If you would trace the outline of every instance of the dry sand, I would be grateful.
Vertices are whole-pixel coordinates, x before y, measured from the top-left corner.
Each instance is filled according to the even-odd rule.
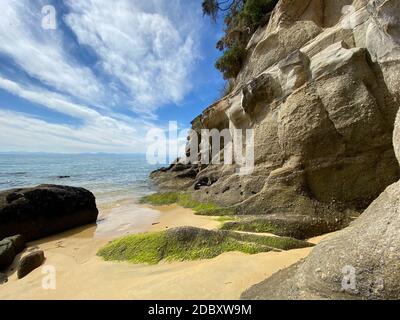
[[[29,244],[27,251],[39,248],[45,251],[46,259],[45,265],[55,266],[56,272],[56,289],[42,289],[42,282],[46,275],[42,274],[43,268],[38,268],[22,280],[16,280],[16,273],[10,273],[8,283],[0,286],[0,299],[238,299],[241,293],[250,286],[263,280],[279,270],[288,266],[307,256],[312,248],[299,249],[283,252],[271,252],[254,255],[232,252],[223,254],[213,259],[197,261],[166,263],[152,266],[123,263],[106,262],[96,256],[97,250],[117,235],[112,235],[108,227],[105,234],[96,232],[97,226],[82,228]],[[191,210],[172,206],[157,207],[160,213],[156,214],[153,208],[146,208],[142,210],[151,210],[151,221],[146,221],[148,230],[155,231],[173,227],[190,225],[210,229],[215,228],[220,224],[212,217],[195,216]],[[138,232],[134,225],[131,230],[125,228],[123,233]],[[311,239],[315,244],[326,236]]]

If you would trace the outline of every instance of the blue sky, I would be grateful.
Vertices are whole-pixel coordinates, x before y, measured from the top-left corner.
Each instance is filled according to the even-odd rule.
[[[2,16],[0,22],[0,152],[56,152],[69,153],[92,152],[129,153],[146,152],[145,136],[150,130],[158,128],[165,130],[169,121],[177,121],[181,128],[188,128],[191,120],[218,97],[224,83],[219,72],[214,67],[214,63],[219,54],[214,45],[221,35],[221,26],[202,16],[200,0],[35,0],[1,0],[0,5]],[[55,7],[57,29],[42,28],[48,17],[48,11],[41,12],[46,4]]]

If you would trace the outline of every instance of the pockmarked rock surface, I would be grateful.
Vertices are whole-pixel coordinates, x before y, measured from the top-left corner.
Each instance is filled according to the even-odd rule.
[[[299,263],[275,274],[270,278],[250,288],[242,294],[242,299],[400,299],[400,181],[388,187],[368,208],[358,219],[349,226],[317,245],[308,257]],[[393,139],[397,157],[400,163],[400,111],[396,121]]]
[[[247,58],[241,71],[235,80],[232,92],[206,109],[192,121],[192,131],[188,138],[189,142],[200,141],[201,129],[228,129],[231,133],[236,129],[254,129],[254,166],[249,175],[237,175],[240,164],[185,164],[181,159],[169,167],[153,173],[151,178],[163,189],[182,190],[189,191],[196,200],[203,202],[214,202],[219,205],[232,208],[239,215],[277,215],[299,217],[304,216],[313,217],[312,221],[321,221],[320,231],[312,234],[341,229],[362,212],[386,187],[399,179],[399,171],[392,144],[392,133],[400,99],[400,2],[396,0],[306,0],[302,1],[280,0],[267,24],[258,29],[247,45]],[[225,160],[221,143],[220,159]],[[293,229],[305,219],[293,223]]]
[[[26,241],[42,238],[51,235],[80,226],[96,222],[98,214],[94,196],[90,191],[80,188],[52,185],[41,185],[33,188],[16,189],[0,192],[0,239],[6,237],[18,234],[22,235]]]

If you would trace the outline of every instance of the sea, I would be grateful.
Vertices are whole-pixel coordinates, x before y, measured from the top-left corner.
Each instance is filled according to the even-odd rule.
[[[95,234],[97,236],[106,236],[143,231],[153,222],[157,219],[158,211],[139,205],[139,199],[145,195],[154,192],[154,188],[149,178],[149,174],[159,166],[149,164],[146,160],[146,156],[141,154],[129,154],[125,155],[117,154],[0,154],[0,191],[9,189],[30,187],[42,184],[52,184],[82,187],[91,191],[95,196],[100,213]]]

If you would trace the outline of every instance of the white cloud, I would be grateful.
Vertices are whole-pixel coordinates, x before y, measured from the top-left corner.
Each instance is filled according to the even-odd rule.
[[[92,124],[81,129],[72,128],[65,125],[56,124],[52,124],[45,121],[22,114],[10,111],[0,110],[0,139],[2,142],[2,149],[6,151],[20,151],[35,152],[39,151],[56,152],[97,152],[101,151],[112,152],[130,152],[127,150],[138,149],[133,140],[121,139],[120,134],[116,137],[109,133],[102,132],[101,127]]]
[[[62,124],[51,123],[33,116],[12,111],[0,109],[0,135],[1,147],[3,151],[56,152],[110,152],[121,153],[142,152],[146,152],[146,146],[143,142],[142,136],[146,133],[142,132],[131,125],[105,116],[99,116],[79,127],[74,127]],[[147,131],[152,127],[146,128],[142,123],[141,129]]]
[[[101,0],[67,0],[71,13],[66,16],[65,21],[76,34],[80,43],[91,47],[99,56],[103,70],[120,82],[130,94],[132,99],[131,104],[134,110],[141,113],[153,113],[160,105],[171,102],[178,103],[191,88],[189,73],[196,56],[195,51],[195,35],[199,24],[198,18],[194,18],[198,11],[193,12],[193,6],[190,2],[170,1],[159,1],[119,0],[115,1]]]
[[[191,89],[190,71],[197,57],[196,37],[201,17],[198,3],[176,0],[167,1],[163,0],[65,0],[69,12],[64,18],[66,23],[76,35],[80,46],[72,51],[62,28],[50,31],[41,29],[41,6],[49,3],[42,0],[0,0],[0,10],[2,14],[0,21],[0,53],[10,58],[18,68],[14,74],[8,72],[8,78],[0,73],[0,88],[22,99],[77,119],[77,126],[55,123],[36,116],[33,107],[30,115],[14,111],[16,107],[3,102],[0,111],[0,151],[13,151],[86,152],[92,151],[113,152],[145,152],[144,138],[147,132],[156,126],[149,122],[159,107],[170,102],[178,103]],[[96,71],[78,59],[77,53],[84,48],[92,50],[97,57]],[[140,115],[137,119],[128,117],[126,112],[119,113],[121,106],[128,107]],[[20,71],[39,81],[31,81],[26,78],[21,82]]]
[[[80,119],[85,119],[89,120],[97,116],[99,114],[96,111],[84,106],[73,103],[66,98],[59,94],[36,88],[26,88],[15,82],[4,78],[0,76],[0,88],[29,101],[41,105],[58,112]]]
[[[19,150],[29,151],[70,152],[100,151],[107,152],[145,152],[143,138],[149,130],[154,129],[155,126],[141,119],[126,118],[117,114],[105,115],[84,105],[73,103],[65,96],[42,89],[34,87],[27,88],[15,82],[0,77],[0,88],[9,91],[15,95],[57,112],[76,118],[83,123],[78,126],[73,126],[50,123],[33,116],[11,111],[12,106],[4,106],[7,110],[0,110],[0,138],[2,150],[10,151]]]
[[[17,65],[31,76],[56,89],[87,100],[97,100],[103,91],[102,86],[98,81],[90,69],[73,61],[73,57],[67,54],[63,48],[62,36],[57,32],[41,29],[41,7],[38,1],[20,0],[2,0],[0,3],[0,11],[2,14],[0,21],[0,52],[10,57]]]

